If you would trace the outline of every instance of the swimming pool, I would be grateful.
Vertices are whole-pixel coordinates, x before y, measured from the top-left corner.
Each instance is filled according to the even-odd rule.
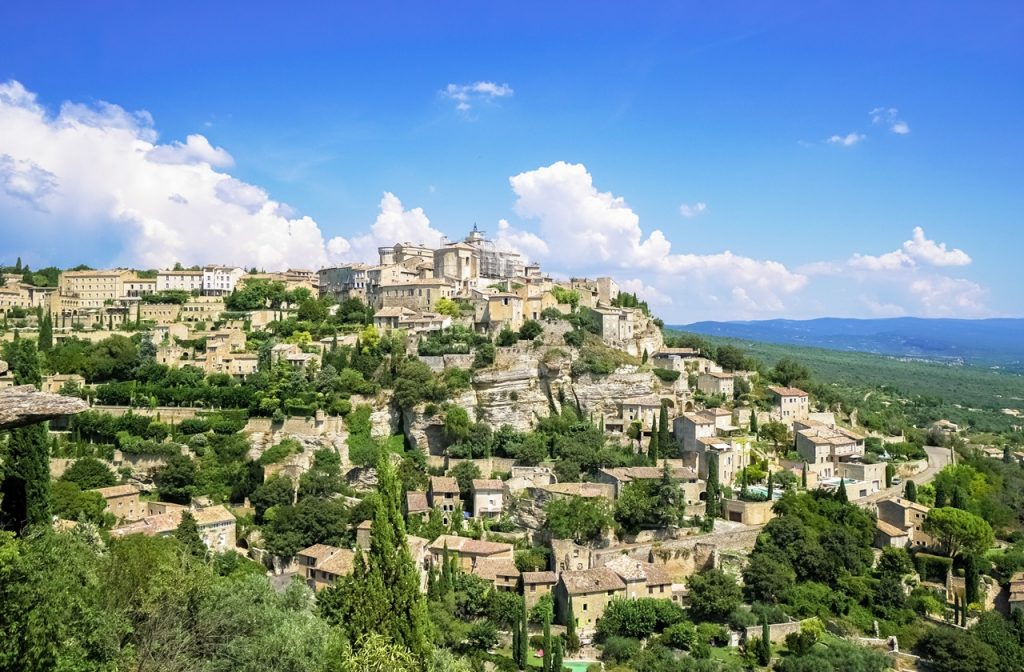
[[[599,661],[563,661],[563,667],[568,668],[573,672],[585,672],[590,665]]]

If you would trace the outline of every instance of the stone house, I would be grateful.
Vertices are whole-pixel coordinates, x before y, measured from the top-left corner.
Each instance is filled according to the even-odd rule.
[[[625,585],[625,598],[630,599],[649,597],[672,599],[672,580],[668,573],[663,566],[636,560],[627,555],[623,554],[606,563],[605,567],[610,569],[620,576]]]
[[[44,377],[42,383],[42,392],[57,394],[67,384],[77,385],[79,388],[84,387],[86,381],[83,377],[77,374],[58,374],[60,373]]]
[[[641,397],[635,397],[622,400],[621,405],[621,417],[625,428],[635,421],[640,421],[643,431],[649,431],[658,417],[662,406],[662,399],[655,395],[648,395]]]
[[[427,493],[422,491],[408,491],[406,494],[406,515],[410,518],[418,516],[424,520],[428,519],[431,508],[428,502]]]
[[[102,496],[106,504],[105,511],[113,515],[118,522],[133,522],[143,518],[149,513],[146,505],[140,502],[140,489],[134,485],[127,484],[106,487],[93,490]]]
[[[524,301],[518,294],[505,292],[500,292],[489,294],[484,294],[474,300],[474,323],[478,330],[494,333],[507,327],[513,331],[518,331],[522,326],[524,321]]]
[[[236,284],[245,274],[245,270],[238,267],[212,264],[203,267],[203,278],[202,295],[207,296],[224,296],[230,294],[234,291]]]
[[[355,555],[353,551],[323,544],[316,544],[298,552],[295,557],[295,562],[307,585],[313,590],[318,592],[324,588],[333,585],[339,578],[347,575],[352,572]]]
[[[498,479],[472,479],[473,515],[477,518],[497,518],[501,516],[503,508],[504,483]]]
[[[200,293],[203,287],[203,270],[183,270],[179,271],[171,270],[158,270],[156,280],[157,284],[156,289],[158,292],[179,290],[180,291]]]
[[[562,572],[555,590],[555,599],[557,611],[562,623],[567,623],[569,618],[574,618],[578,631],[592,631],[596,626],[597,621],[602,617],[609,602],[616,597],[625,596],[626,584],[616,572],[608,567],[598,567],[593,569],[571,570]]]
[[[805,391],[794,387],[772,386],[768,388],[773,400],[773,415],[784,422],[790,422],[794,420],[801,420],[807,418],[809,411],[809,396]]]
[[[930,507],[898,497],[890,497],[876,502],[877,519],[880,523],[884,523],[898,531],[905,533],[907,547],[920,548],[926,548],[935,546],[935,540],[922,529]],[[893,538],[897,538],[893,531],[880,528],[884,534]]]
[[[698,374],[698,390],[707,395],[722,395],[727,399],[732,399],[734,394],[734,377],[732,373],[718,372],[707,372]]]
[[[745,501],[737,499],[722,499],[723,518],[732,522],[737,522],[751,526],[763,525],[775,517],[772,510],[774,503],[773,499],[757,502]]]
[[[505,557],[484,557],[478,559],[472,570],[474,575],[491,583],[496,589],[510,592],[518,590],[521,573],[516,566],[514,559]]]
[[[235,547],[236,518],[223,506],[217,505],[191,510],[195,518],[200,536],[207,548],[214,552],[224,552]],[[181,507],[166,512],[147,516],[137,521],[129,523],[111,530],[111,537],[121,537],[133,534],[143,534],[151,536],[171,536],[178,527],[185,508]]]
[[[453,535],[442,535],[429,544],[428,549],[432,566],[439,568],[443,559],[444,550],[447,545],[449,557],[456,558],[458,564],[463,571],[472,572],[483,559],[504,559],[514,561],[514,548],[511,544],[479,540]]]
[[[428,494],[431,508],[436,508],[441,510],[446,526],[456,516],[462,516],[462,504],[459,487],[456,479],[450,477],[432,476],[430,480]]]
[[[696,470],[698,477],[706,481],[709,477],[710,456],[714,454],[718,457],[717,474],[718,482],[724,485],[732,485],[740,471],[751,464],[751,446],[749,441],[715,437],[702,437],[697,439],[695,449],[684,453],[684,462]]]
[[[396,306],[404,307],[419,311],[432,311],[441,298],[453,299],[456,295],[455,290],[451,283],[442,279],[414,279],[392,284],[385,284],[375,288],[369,297],[372,305],[377,308]]]
[[[523,595],[527,609],[531,609],[540,599],[543,595],[551,593],[558,581],[558,575],[552,571],[542,571],[540,572],[524,572],[521,576],[521,580]]]
[[[662,478],[663,470],[659,467],[620,467],[600,469],[597,476],[597,482],[612,485],[615,490],[615,498],[621,497],[622,489],[629,483],[642,480],[658,480]],[[679,486],[683,491],[687,506],[702,500],[706,487],[706,483],[698,478],[697,474],[691,469],[683,467],[670,468],[671,477],[679,482]]]

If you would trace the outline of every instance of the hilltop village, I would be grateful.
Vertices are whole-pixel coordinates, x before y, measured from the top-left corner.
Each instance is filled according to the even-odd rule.
[[[48,429],[12,429],[2,473],[14,484],[21,440],[42,442],[51,481],[42,520],[64,535],[89,535],[115,550],[137,538],[175,538],[227,577],[238,570],[266,578],[281,595],[305,584],[313,610],[343,633],[349,651],[371,650],[365,638],[381,634],[415,657],[434,646],[498,669],[692,669],[771,666],[781,669],[916,669],[921,655],[936,659],[951,645],[925,626],[942,624],[963,639],[969,628],[1024,608],[1024,558],[993,560],[994,531],[1009,534],[1017,524],[992,514],[983,467],[953,464],[967,443],[965,430],[944,419],[916,428],[866,421],[790,359],[766,368],[737,349],[666,331],[641,296],[623,291],[611,277],[555,279],[516,253],[498,249],[475,227],[463,240],[433,247],[405,242],[379,249],[379,263],[269,272],[222,265],[143,271],[125,269],[45,271],[8,267],[0,289],[4,344],[0,392],[81,399],[80,409],[50,413]],[[32,521],[31,487],[19,518],[8,487],[0,504],[14,530]],[[1022,453],[992,444],[974,459],[1018,468]],[[856,668],[796,667],[799,658],[832,655],[864,663]],[[429,621],[429,637],[384,626],[390,615],[406,622]],[[362,618],[360,609],[379,602],[380,613]]]

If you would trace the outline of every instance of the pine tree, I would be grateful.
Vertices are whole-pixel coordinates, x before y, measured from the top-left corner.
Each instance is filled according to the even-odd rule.
[[[846,487],[845,482],[845,476],[840,481],[836,495],[836,499],[841,503],[845,504],[849,503],[849,498]]]
[[[566,648],[570,653],[574,653],[580,649],[580,641],[576,631],[576,619],[573,607],[572,597],[570,596],[568,600],[566,619],[566,629],[565,636]]]
[[[543,672],[551,672],[552,668],[552,640],[550,627],[551,623],[550,615],[546,614],[543,623]]]
[[[648,450],[648,458],[651,464],[655,466],[657,465],[659,458],[659,442],[660,436],[658,430],[657,418],[655,419],[652,426]]]
[[[658,428],[659,426],[659,452],[667,457],[672,457],[672,447],[671,449],[672,440],[668,415],[668,409],[665,403],[662,403],[659,413]]]
[[[207,552],[207,548],[200,537],[196,520],[194,516],[191,512],[186,510],[182,514],[180,521],[174,533],[174,537],[180,542],[185,550],[191,555],[198,558],[205,558]]]
[[[48,433],[45,424],[38,423],[10,430],[6,457],[4,478],[0,485],[0,524],[6,529],[19,533],[32,525],[50,525],[49,492],[50,486]]]
[[[912,480],[907,480],[905,487],[905,497],[908,501],[913,502],[917,502],[917,490],[916,483]]]
[[[38,339],[38,349],[43,352],[51,350],[53,346],[53,329],[52,320],[48,312],[40,320]]]

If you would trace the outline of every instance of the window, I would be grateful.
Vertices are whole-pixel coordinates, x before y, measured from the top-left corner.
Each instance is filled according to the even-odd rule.
[[[582,607],[582,611],[586,612],[588,608],[588,607],[587,603],[583,603]]]

